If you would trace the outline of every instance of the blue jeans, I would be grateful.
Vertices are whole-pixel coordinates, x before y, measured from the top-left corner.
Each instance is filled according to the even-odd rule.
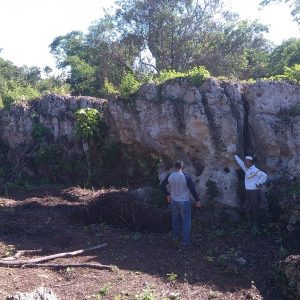
[[[173,239],[178,239],[180,234],[180,230],[182,227],[182,245],[186,245],[190,244],[190,240],[191,220],[191,205],[190,201],[175,201],[171,200],[171,204],[172,226],[172,235]]]

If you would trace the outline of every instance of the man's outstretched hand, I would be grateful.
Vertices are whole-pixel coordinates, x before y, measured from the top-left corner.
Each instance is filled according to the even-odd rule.
[[[196,201],[198,202],[195,202],[195,207],[197,208],[201,208],[201,204],[200,201]]]

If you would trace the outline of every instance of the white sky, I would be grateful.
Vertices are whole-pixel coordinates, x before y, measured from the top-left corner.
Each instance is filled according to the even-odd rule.
[[[66,34],[75,30],[79,30],[86,33],[89,26],[95,21],[99,19],[103,16],[103,8],[108,8],[113,4],[114,0],[0,0],[0,48],[3,48],[0,57],[10,60],[15,64],[19,66],[26,65],[43,67],[47,65],[54,68],[55,62],[52,56],[49,52],[49,46],[55,37]],[[233,10],[237,12],[244,18],[253,20],[258,19],[265,24],[270,25],[270,32],[267,37],[275,43],[278,44],[291,37],[300,37],[300,32],[299,28],[295,22],[293,22],[287,5],[282,4],[278,4],[267,7],[260,11],[258,9],[258,4],[260,0],[224,0]]]

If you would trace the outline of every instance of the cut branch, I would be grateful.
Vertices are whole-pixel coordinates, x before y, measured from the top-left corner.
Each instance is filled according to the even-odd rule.
[[[83,249],[71,252],[60,253],[42,257],[26,260],[9,260],[1,259],[0,261],[0,265],[7,266],[27,266],[34,265],[38,266],[39,263],[51,260],[58,258],[69,257],[71,257],[84,253],[101,248],[107,246],[107,242],[103,244],[99,245],[88,248]]]
[[[30,263],[32,264],[16,265],[10,265],[10,267],[40,267],[47,268],[45,267],[52,268],[57,268],[57,269],[77,267],[87,267],[97,269],[109,269],[109,270],[113,269],[114,266],[112,265],[105,265],[98,263],[84,263],[60,264],[46,264],[34,263]]]

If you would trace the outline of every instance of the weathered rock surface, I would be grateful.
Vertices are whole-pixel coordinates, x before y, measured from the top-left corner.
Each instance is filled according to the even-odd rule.
[[[300,86],[281,82],[263,81],[248,86],[244,95],[247,108],[248,118],[247,122],[248,126],[248,145],[249,150],[256,154],[260,165],[266,166],[269,174],[273,177],[281,175],[300,176]]]
[[[35,290],[29,293],[24,293],[18,292],[16,295],[7,297],[6,300],[58,300],[58,298],[53,291],[47,288],[43,287],[40,287]]]
[[[205,198],[206,185],[207,179],[214,180],[220,193],[216,200],[226,205],[234,207],[239,207],[239,198],[237,194],[238,181],[236,172],[238,168],[233,159],[233,154],[237,153],[241,155],[250,154],[257,157],[257,165],[269,174],[271,179],[279,176],[287,172],[293,177],[299,175],[300,165],[299,159],[300,149],[300,108],[297,112],[300,105],[300,86],[283,83],[263,81],[248,85],[220,81],[210,79],[202,84],[200,88],[191,87],[186,79],[176,79],[159,86],[151,84],[144,85],[137,94],[134,100],[117,99],[109,102],[108,109],[110,116],[110,124],[123,143],[134,144],[139,144],[150,152],[156,153],[162,157],[162,162],[160,172],[161,177],[171,170],[174,159],[182,159],[186,164],[186,169],[193,177],[200,195]]]
[[[75,125],[74,112],[81,108],[91,107],[102,110],[105,100],[101,100],[91,97],[62,97],[55,95],[48,95],[38,101],[24,102],[20,102],[8,110],[6,109],[0,110],[0,138],[7,143],[11,148],[15,148],[21,144],[27,144],[31,142],[33,138],[32,133],[35,125],[39,124],[50,130],[55,139],[57,140],[65,138],[68,140],[74,139],[75,133]]]

